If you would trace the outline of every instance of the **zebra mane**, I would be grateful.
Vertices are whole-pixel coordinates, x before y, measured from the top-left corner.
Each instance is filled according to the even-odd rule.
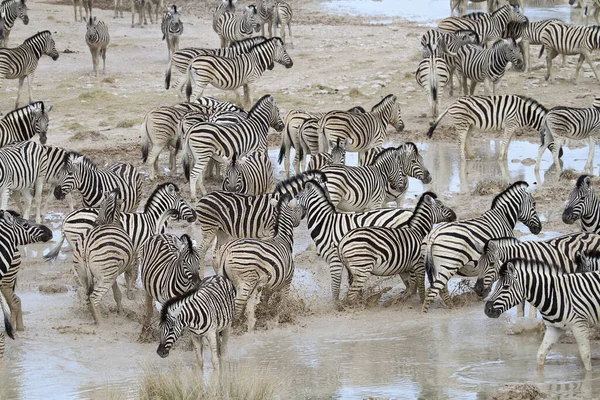
[[[275,218],[274,229],[274,233],[273,237],[279,236],[278,235],[280,230],[281,220],[281,212],[284,205],[291,201],[292,197],[293,196],[289,193],[285,193],[279,197],[276,209]]]
[[[24,44],[28,44],[30,43],[39,37],[44,36],[51,36],[51,32],[49,30],[45,30],[37,33],[34,35],[26,39],[23,43]]]
[[[187,247],[189,252],[192,253],[194,252],[194,247],[193,242],[191,238],[188,234],[185,234],[181,235],[180,239],[186,243]]]
[[[410,147],[413,152],[418,154],[418,149],[415,143],[413,142],[406,142],[402,144],[397,148],[404,147]],[[377,159],[376,157],[375,159]]]
[[[65,154],[64,164],[65,168],[68,162],[71,157],[71,156],[76,157],[82,157],[83,161],[81,162],[84,164],[92,170],[97,170],[97,165],[93,162],[86,156],[80,153],[73,151],[71,151]]]
[[[489,250],[490,243],[494,242],[495,243],[496,243],[507,240],[514,241],[518,242],[516,243],[521,243],[516,238],[508,236],[503,237],[495,238],[487,240],[483,248],[483,253],[487,253]]]
[[[180,190],[179,188],[175,183],[169,182],[164,182],[166,183],[159,184],[156,188],[150,195],[147,200],[144,207],[144,212],[147,212],[150,204],[154,201],[154,199],[162,189],[169,185],[173,185],[175,189],[175,190],[178,194]]]
[[[592,178],[588,175],[584,174],[579,177],[576,182],[576,188],[580,188],[579,189],[584,187],[584,183],[586,178]]]
[[[510,186],[502,192],[494,197],[494,198],[492,202],[491,209],[495,208],[497,204],[500,200],[502,198],[508,193],[514,190],[514,188],[518,187],[519,186],[524,185],[527,187],[529,186],[527,182],[523,181],[517,181]]]
[[[272,98],[272,95],[268,94],[266,94],[258,100],[248,112],[248,118],[250,118],[263,103],[269,98]]]
[[[19,218],[21,218],[21,216],[18,212],[11,210],[0,210],[0,216],[3,216],[3,212],[4,214],[5,212],[10,214],[14,217]]]
[[[310,170],[294,176],[286,180],[279,182],[275,187],[272,193],[275,194],[282,194],[290,192],[290,188],[293,190],[297,188],[303,188],[308,182],[312,181],[317,182],[317,179],[323,182],[327,181],[326,177],[321,171],[315,170]],[[321,185],[319,182],[319,186]]]
[[[198,285],[196,285],[187,291],[166,301],[163,305],[161,310],[160,321],[161,323],[165,322],[168,312],[169,307],[174,304],[194,295],[202,285],[202,282],[207,279],[209,279],[212,277],[207,277],[201,281]]]
[[[366,113],[366,110],[361,106],[356,106],[347,110],[347,112],[356,113]]]
[[[537,108],[540,108],[547,112],[548,110],[548,108],[544,106],[544,105],[538,102],[537,100],[527,96],[518,95],[526,104]]]
[[[380,100],[377,104],[372,107],[371,112],[373,112],[379,107],[389,98],[393,96],[394,97],[396,96],[393,94],[389,94]]]
[[[42,101],[38,101],[19,108],[9,112],[1,119],[5,120],[13,118],[18,118],[18,114],[21,113],[25,113],[30,114],[34,109],[39,107],[43,112],[44,110],[44,104]]]
[[[469,13],[463,16],[462,18],[471,19],[479,19],[484,16],[488,14],[484,12],[471,12],[473,13]]]
[[[492,13],[491,12],[491,16],[493,16],[500,12],[502,10],[510,8],[508,7],[513,7],[509,4],[507,4],[504,6],[499,8]]]
[[[424,192],[419,199],[414,209],[414,211],[415,211],[420,208],[421,204],[423,203],[425,198],[427,195],[434,199],[437,199],[437,195],[433,192],[429,191],[425,192]],[[415,214],[415,212],[413,212],[410,218],[410,219],[414,218]]]
[[[374,165],[379,159],[383,157],[383,155],[397,150],[397,148],[393,147],[389,147],[391,148],[386,148],[378,154],[376,155],[371,164],[372,165]],[[413,144],[414,146],[414,143]],[[415,147],[416,149],[416,146]]]
[[[321,183],[316,180],[311,180],[306,183],[306,184],[310,183],[319,193],[322,197],[326,200],[329,207],[335,210],[335,206],[328,195],[326,191],[326,189]]]
[[[549,263],[538,259],[530,258],[513,258],[505,261],[502,265],[499,270],[499,277],[505,276],[507,272],[509,263],[516,264],[521,264],[535,265],[543,267],[546,269],[553,270],[559,272],[565,273],[567,272],[564,267],[555,263]]]

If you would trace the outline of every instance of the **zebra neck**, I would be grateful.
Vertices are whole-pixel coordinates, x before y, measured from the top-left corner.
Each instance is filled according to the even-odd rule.
[[[31,49],[35,57],[35,58],[40,59],[43,53],[43,43],[37,41],[33,41],[31,42],[22,44],[22,45],[18,47]]]
[[[419,236],[424,238],[427,234],[432,229],[433,225],[433,219],[432,210],[428,207],[423,206],[416,209],[411,217],[407,223],[410,228],[420,235]]]
[[[600,202],[594,192],[589,194],[589,201],[586,201],[586,203],[580,219],[581,226],[583,231],[592,232],[596,232],[600,226],[600,215],[599,217],[600,209]]]
[[[483,217],[493,221],[493,225],[496,230],[501,227],[509,230],[512,232],[518,220],[518,212],[515,208],[509,207],[498,207],[489,210],[484,213]],[[509,234],[512,236],[512,233]]]
[[[274,47],[271,42],[265,42],[261,44],[256,46],[248,55],[255,60],[254,65],[258,67],[262,73],[268,68],[270,64],[274,63],[273,59]]]
[[[336,214],[336,210],[334,205],[327,199],[323,197],[318,198],[311,198],[308,203],[306,209],[307,217],[307,221],[309,230],[318,225],[323,223],[327,217],[331,218]]]

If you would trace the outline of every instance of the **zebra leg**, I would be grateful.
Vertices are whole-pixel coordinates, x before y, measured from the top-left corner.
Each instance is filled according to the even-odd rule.
[[[586,50],[583,54],[585,58],[585,59],[590,66],[595,76],[597,81],[600,83],[600,78],[598,75],[598,73],[594,63],[592,59],[591,58],[590,53],[587,51]]]
[[[206,190],[204,186],[204,180],[203,176],[204,172],[204,165],[200,165],[200,162],[197,162],[194,167],[190,173],[190,193],[192,201],[196,202],[197,198],[196,190],[197,186],[200,188],[201,195],[206,195]]]
[[[525,311],[525,300],[517,305],[517,317],[524,317]]]
[[[118,4],[119,0],[114,0],[114,13],[113,18],[117,18],[118,16]]]
[[[150,326],[154,308],[153,305],[154,300],[147,291],[145,294],[145,310],[143,320],[143,324],[141,332],[138,341],[143,342],[150,340],[151,336],[151,328]]]
[[[252,86],[246,83],[243,87],[244,95],[244,107],[249,110],[252,106]]]
[[[219,354],[221,358],[226,356],[227,355],[228,347],[228,343],[230,335],[231,329],[232,328],[228,327],[222,330],[220,334],[220,339]]]
[[[131,264],[125,271],[124,275],[126,283],[126,295],[129,300],[135,300],[134,292],[134,288],[138,277],[139,271],[138,267],[139,263],[136,256],[134,255],[135,260]]]
[[[593,137],[589,136],[588,138],[589,144],[588,159],[585,165],[584,170],[589,172],[592,176],[594,170],[593,161],[595,153],[595,141]]]
[[[440,270],[436,279],[429,289],[422,307],[422,312],[426,313],[435,299],[438,294],[445,290],[446,292],[443,297],[443,299],[447,306],[451,306],[447,302],[449,299],[449,295],[447,291],[447,283],[453,274],[447,269],[443,269],[449,276],[445,276]]]
[[[545,80],[552,82],[554,79],[552,75],[552,61],[556,56],[558,53],[553,49],[547,49],[546,56],[547,72],[545,78]]]
[[[341,281],[343,265],[339,259],[336,257],[330,264],[331,286],[332,295],[334,302],[338,303]]]
[[[542,157],[544,152],[548,146],[550,142],[548,139],[548,135],[547,134],[544,140],[544,144],[541,144],[538,150],[538,155],[535,167],[536,172],[537,171],[539,171],[541,160]]]
[[[117,305],[117,314],[122,314],[123,310],[122,305],[122,294],[120,290],[116,281],[115,281],[112,286],[113,296],[115,301]]]
[[[73,0],[74,15],[74,19],[76,23],[77,21],[77,4],[78,0]],[[81,15],[81,12],[80,13]]]
[[[5,349],[5,336],[4,332],[0,332],[0,359],[1,361],[4,357]]]
[[[211,359],[214,370],[218,374],[220,370],[220,360],[218,348],[218,334],[214,329],[213,331],[209,331],[206,335],[211,351]]]
[[[555,167],[558,171],[562,171],[561,165],[559,157],[559,151],[562,147],[564,139],[558,137],[554,139],[554,144],[552,148],[552,153],[554,161]]]
[[[106,74],[106,54],[107,48],[105,48],[101,50],[102,59],[103,63],[103,74]]]
[[[200,371],[203,371],[203,340],[201,336],[194,334],[192,334],[192,341],[194,348],[194,350]]]
[[[29,98],[29,103],[30,105],[33,101],[32,92],[32,83],[34,78],[34,74],[35,72],[30,73],[32,74],[27,75],[28,92]]]
[[[290,46],[292,49],[294,48],[292,32],[291,25],[291,20],[287,23],[290,37]]]
[[[18,90],[17,97],[15,105],[15,108],[19,108],[20,95],[25,78],[26,77],[21,77],[23,78],[19,78],[18,85]]]
[[[459,138],[459,146],[461,153],[461,159],[464,160],[468,157],[473,159],[474,155],[470,149],[468,145],[469,133],[471,126],[466,127],[461,125],[457,125],[456,128],[457,135]],[[467,150],[469,152],[467,155]]]
[[[68,202],[70,211],[74,211],[74,207],[75,203],[71,192],[66,195],[66,198]],[[49,198],[50,196],[51,192],[50,194],[49,192]],[[44,215],[46,215],[45,212]]]
[[[5,188],[1,190],[0,197],[0,209],[5,210],[7,210],[7,208],[9,196],[10,189],[6,188]],[[20,202],[18,203],[19,207],[21,208]]]
[[[23,196],[25,201],[25,208],[23,214],[23,218],[28,219],[30,215],[31,211],[32,200],[33,198],[29,190],[30,189],[23,189],[23,190],[15,192],[15,194],[20,192]],[[36,217],[36,223],[40,223],[39,218],[40,217]],[[19,204],[21,203],[20,199],[20,195],[19,198]]]
[[[532,319],[537,319],[537,310],[530,302],[529,307],[529,318]]]
[[[547,325],[544,337],[537,354],[537,361],[538,369],[543,369],[544,364],[546,357],[548,353],[552,347],[560,338],[564,334],[564,330],[551,326]]]
[[[589,340],[588,335],[589,328],[587,323],[577,323],[573,325],[572,330],[573,335],[578,345],[580,356],[586,370],[589,371],[591,370],[591,357],[590,344]]]
[[[5,298],[11,312],[11,316],[10,320],[12,326],[16,328],[17,321],[17,317],[16,313],[17,311],[14,302],[13,294],[14,294],[12,288],[7,285],[6,286],[2,285],[1,287],[0,285],[0,290]],[[16,329],[19,330],[24,330],[22,329]]]
[[[250,332],[254,331],[256,323],[255,311],[260,302],[262,292],[262,288],[259,283],[254,290],[252,294],[250,295],[245,308],[245,313],[247,320],[247,331]]]
[[[356,302],[363,288],[365,283],[373,268],[372,262],[367,265],[358,265],[348,266],[347,270],[351,276],[350,280],[352,282],[348,291],[347,298],[346,296],[347,303],[352,304]]]
[[[45,177],[40,176],[36,179],[35,186],[35,193],[34,195],[36,207],[36,223],[39,224],[41,223],[41,208],[42,198],[43,186],[45,178]]]
[[[580,54],[576,68],[574,79],[574,82],[577,83],[578,77],[583,64],[584,59],[585,61],[585,56],[582,54]]]
[[[470,91],[469,90],[469,95],[474,95],[474,92],[478,82],[471,80]],[[486,96],[488,93],[489,95],[489,86],[487,90]],[[485,90],[485,80],[484,82],[484,92]]]
[[[508,151],[509,145],[515,134],[515,130],[513,126],[511,125],[512,126],[507,126],[504,131],[503,139],[502,140],[502,145],[499,160],[506,160]]]

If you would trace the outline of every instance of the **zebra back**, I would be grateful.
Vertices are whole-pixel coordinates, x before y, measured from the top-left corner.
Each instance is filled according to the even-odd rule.
[[[47,140],[47,132],[49,119],[48,114],[52,107],[45,108],[44,102],[35,102],[12,111],[5,115],[0,121],[0,147],[16,142],[27,141],[37,134],[39,135],[40,144],[45,144]]]

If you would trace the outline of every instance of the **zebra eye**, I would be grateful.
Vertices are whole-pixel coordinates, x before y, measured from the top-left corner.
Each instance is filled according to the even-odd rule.
[[[505,284],[501,287],[506,290],[509,289],[509,285],[507,284]]]

